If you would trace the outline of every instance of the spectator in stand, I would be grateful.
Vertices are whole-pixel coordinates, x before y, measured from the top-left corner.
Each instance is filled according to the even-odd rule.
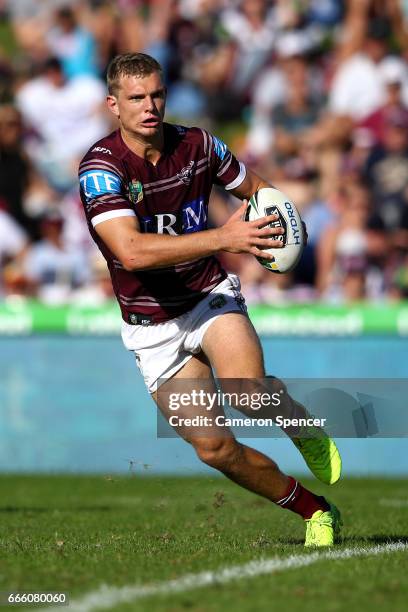
[[[175,117],[182,117],[184,121],[200,116],[205,112],[205,95],[196,85],[196,63],[200,56],[201,46],[204,42],[205,33],[203,29],[204,22],[195,15],[195,20],[188,10],[184,10],[182,5],[174,3],[168,15],[168,34],[166,42],[162,39],[160,45],[150,43],[146,48],[148,53],[154,56],[164,67],[168,91],[167,103],[166,108],[169,115]]]
[[[148,3],[144,0],[118,0],[114,3],[117,5],[117,10],[121,18],[118,23],[119,47],[118,52],[122,53],[127,52],[136,52],[145,47],[145,11]]]
[[[56,195],[41,175],[35,170],[22,146],[22,124],[20,112],[11,105],[2,105],[0,109],[0,196],[9,213],[32,239],[38,238],[37,224],[36,217],[55,205]]]
[[[252,82],[254,78],[265,65],[271,54],[277,34],[274,13],[268,0],[241,0],[237,9],[231,7],[221,14],[221,23],[235,45],[234,70],[230,82],[230,87],[239,94],[243,95]]]
[[[32,223],[24,210],[23,204],[24,194],[28,186],[30,169],[28,160],[22,149],[22,123],[21,116],[18,110],[11,105],[4,105],[0,107],[0,198],[12,217],[31,234],[33,230]]]
[[[96,55],[98,67],[104,78],[106,67],[111,59],[118,53],[123,41],[118,33],[120,21],[118,15],[118,10],[115,3],[110,0],[88,0],[87,4],[81,4],[77,10],[79,16],[80,22],[86,30],[92,33],[96,44]],[[122,21],[126,21],[123,16]]]
[[[372,150],[367,160],[365,172],[365,178],[372,191],[376,212],[382,219],[388,231],[393,232],[400,229],[404,213],[408,205],[408,109],[395,107],[389,109],[384,116],[382,143],[377,144]]]
[[[381,76],[381,63],[388,51],[388,43],[391,32],[388,21],[383,20],[373,20],[368,25],[367,37],[364,42],[361,51],[354,54],[341,65],[336,73],[331,86],[329,101],[329,111],[338,116],[346,115],[355,119],[361,119],[379,107],[383,102],[384,91]]]
[[[217,120],[225,120],[239,116],[244,105],[249,102],[249,90],[258,74],[267,63],[271,55],[276,37],[276,21],[269,0],[240,0],[236,6],[229,4],[221,14],[219,23],[225,36],[220,41],[200,64],[200,83],[207,93],[209,114]]]
[[[99,306],[114,298],[114,296],[110,274],[105,261],[98,250],[94,249],[89,258],[89,263],[90,277],[87,282],[73,291],[70,297],[71,301],[76,305],[83,306],[85,305],[93,307]]]
[[[89,75],[80,76],[67,80],[64,74],[60,61],[56,58],[50,58],[43,64],[40,76],[29,80],[17,91],[16,100],[27,127],[31,129],[31,137],[26,143],[27,150],[33,162],[56,190],[65,192],[75,184],[78,160],[91,143],[97,141],[108,130],[110,125],[105,108],[105,87],[99,79]]]
[[[384,143],[384,134],[389,116],[399,111],[403,114],[408,114],[408,69],[406,63],[401,58],[393,57],[388,57],[383,62],[381,68],[381,75],[385,90],[385,102],[380,108],[366,117],[359,123],[355,126],[361,133],[364,129],[367,138],[371,141],[371,146]]]
[[[92,34],[86,29],[78,24],[75,14],[72,8],[66,5],[56,10],[54,20],[54,24],[47,35],[47,41],[51,54],[58,58],[61,62],[65,75],[68,79],[84,75],[91,75],[97,77],[101,71],[98,63],[96,42]]]
[[[49,55],[49,50],[47,44],[47,33],[49,29],[49,22],[50,16],[57,8],[66,4],[67,0],[6,0],[7,12],[10,16],[12,24],[14,35],[18,45],[26,57],[35,62],[39,62]]]
[[[337,222],[327,228],[325,232],[321,234],[317,249],[317,287],[322,299],[338,302],[344,301],[349,302],[362,300],[367,297],[378,298],[383,292],[381,269],[385,266],[386,257],[386,239],[381,221],[373,214],[368,189],[361,183],[348,183],[333,195],[333,204],[338,216]]]
[[[321,72],[319,68],[314,66],[309,58],[309,54],[312,48],[311,43],[301,31],[281,34],[276,44],[276,61],[269,67],[262,71],[255,83],[253,91],[253,100],[250,127],[247,138],[247,154],[256,159],[270,162],[279,138],[283,148],[285,148],[285,135],[291,134],[292,148],[297,149],[300,142],[299,137],[301,133],[315,122],[324,99]],[[286,131],[284,126],[279,133],[281,119],[286,125]],[[292,120],[296,115],[300,121]]]
[[[293,157],[303,157],[303,134],[317,122],[323,100],[313,97],[307,61],[298,55],[285,60],[283,69],[286,80],[286,91],[285,102],[277,105],[272,114],[272,122],[274,126],[274,138],[273,149],[278,165],[292,162]]]
[[[82,251],[72,250],[66,246],[63,236],[63,219],[57,214],[47,214],[42,220],[40,225],[41,239],[30,248],[25,258],[25,274],[31,285],[33,294],[45,302],[52,304],[63,303],[69,301],[74,290],[86,284],[90,279],[90,273],[88,261],[84,257]]]

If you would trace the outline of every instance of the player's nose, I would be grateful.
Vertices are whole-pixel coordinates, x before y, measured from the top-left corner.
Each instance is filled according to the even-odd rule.
[[[146,96],[145,99],[145,110],[149,111],[153,111],[155,108],[155,106],[153,98],[150,96]]]

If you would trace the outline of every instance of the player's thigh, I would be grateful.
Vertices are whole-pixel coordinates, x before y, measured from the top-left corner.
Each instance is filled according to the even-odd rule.
[[[257,334],[249,318],[242,314],[231,312],[218,317],[210,326],[205,333],[202,342],[202,349],[213,367],[218,378],[262,378],[265,374],[262,348]]]
[[[197,448],[209,448],[218,444],[217,440],[224,439],[232,440],[233,438],[229,428],[217,423],[216,418],[225,414],[215,401],[211,409],[207,411],[208,403],[207,397],[198,396],[197,392],[202,390],[207,394],[213,394],[214,398],[217,392],[210,364],[208,359],[202,352],[191,357],[183,367],[164,383],[159,388],[152,396],[158,407],[168,422],[173,416],[173,422],[176,426],[172,425],[176,432],[187,441],[193,444]],[[197,417],[202,417],[194,425],[184,424],[185,419],[193,419]],[[181,394],[192,399],[189,404],[184,398],[183,403],[179,402]],[[192,392],[196,392],[195,397]]]

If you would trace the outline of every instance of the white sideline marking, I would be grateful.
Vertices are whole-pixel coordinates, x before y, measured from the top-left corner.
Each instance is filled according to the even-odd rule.
[[[381,498],[379,501],[380,505],[385,506],[391,507],[398,508],[408,507],[408,499],[395,499]]]
[[[350,548],[337,551],[316,552],[300,555],[294,555],[284,558],[276,558],[252,561],[244,565],[228,567],[213,571],[207,571],[196,574],[188,574],[177,579],[144,585],[133,585],[118,587],[103,585],[96,590],[79,599],[71,601],[67,608],[71,612],[90,612],[97,609],[106,610],[118,604],[131,602],[155,595],[168,595],[208,586],[225,584],[235,580],[254,577],[286,570],[295,569],[313,564],[323,560],[341,560],[359,556],[373,556],[400,551],[408,550],[408,543],[399,542],[369,547]],[[44,607],[42,612],[61,612],[61,607]]]

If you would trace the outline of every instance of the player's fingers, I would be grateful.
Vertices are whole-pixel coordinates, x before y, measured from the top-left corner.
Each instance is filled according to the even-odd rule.
[[[276,213],[265,217],[261,217],[261,218],[254,221],[252,223],[256,225],[256,227],[264,227],[269,224],[279,219],[279,217]]]
[[[252,243],[258,247],[267,248],[281,248],[285,245],[279,240],[260,238],[256,239]]]
[[[279,227],[275,228],[271,228],[267,227],[268,228],[257,229],[257,233],[256,231],[257,236],[280,235],[284,234],[284,228]]]
[[[274,256],[271,254],[267,252],[265,252],[260,249],[256,247],[252,247],[250,250],[250,253],[255,256],[258,257],[271,261],[274,260]]]

